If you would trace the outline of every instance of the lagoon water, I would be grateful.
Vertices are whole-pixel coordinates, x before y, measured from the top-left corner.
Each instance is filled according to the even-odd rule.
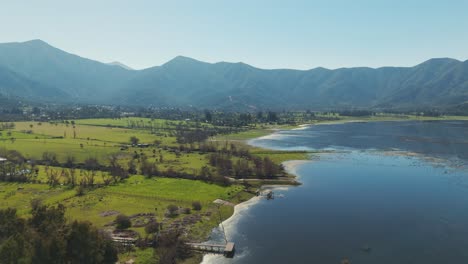
[[[391,122],[334,124],[313,126],[300,130],[280,131],[270,136],[254,140],[250,144],[275,149],[290,149],[327,150],[331,152],[311,155],[312,161],[298,164],[290,163],[288,167],[296,173],[303,185],[298,187],[275,188],[275,200],[255,199],[237,208],[234,216],[224,223],[228,240],[236,242],[237,250],[234,259],[226,259],[221,256],[205,255],[204,263],[339,263],[346,258],[352,263],[370,264],[442,263],[468,263],[468,122],[436,122]],[[214,230],[212,241],[221,240],[220,230]]]

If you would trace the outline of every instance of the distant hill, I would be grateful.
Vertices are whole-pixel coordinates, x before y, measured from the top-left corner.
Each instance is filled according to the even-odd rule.
[[[36,83],[32,88],[40,91],[44,86],[59,90],[68,96],[62,98],[67,101],[100,102],[107,96],[113,92],[118,84],[126,81],[131,78],[133,72],[122,68],[87,59],[59,50],[40,40],[33,40],[21,43],[8,43],[0,44],[0,65]]]
[[[111,65],[118,66],[127,70],[134,70],[134,69],[120,62],[116,61],[112,62],[106,64]]]
[[[0,66],[0,95],[11,97],[9,96],[17,97],[17,96],[32,100],[36,99],[42,101],[52,101],[68,95],[59,89],[54,87],[50,87],[45,84],[31,80],[26,77],[3,66]]]
[[[309,109],[372,108],[419,108],[452,107],[468,102],[468,61],[463,62],[449,58],[431,59],[413,67],[353,68],[344,68],[333,70],[318,68],[307,70],[290,70],[286,69],[270,70],[259,69],[243,63],[208,63],[181,56],[177,57],[163,65],[142,70],[131,70],[117,63],[111,65],[83,58],[57,49],[40,40],[35,40],[21,43],[8,43],[0,44],[0,94],[34,97],[38,100],[57,98],[63,101],[73,101],[87,103],[106,103],[148,106],[215,108],[244,110],[253,109]]]
[[[386,67],[377,69],[367,68],[346,68],[334,70],[319,68],[306,71],[290,70],[263,70],[241,63],[220,63],[210,64],[183,57],[178,57],[163,65],[142,71],[133,79],[124,85],[116,98],[124,99],[126,103],[140,102],[146,104],[173,106],[193,105],[200,107],[215,107],[220,108],[236,106],[240,107],[314,109],[361,107],[365,108],[376,107],[394,108],[405,107],[440,107],[457,104],[468,100],[468,61],[462,62],[451,59],[432,59],[414,67]]]

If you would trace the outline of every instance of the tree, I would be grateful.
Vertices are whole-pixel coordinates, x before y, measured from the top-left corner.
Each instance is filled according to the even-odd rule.
[[[81,222],[75,221],[70,225],[70,230],[67,236],[67,241],[66,258],[72,263],[114,263],[118,260],[117,251],[112,245],[109,239],[106,238],[104,234],[100,232],[88,222]]]
[[[64,175],[66,179],[65,180],[65,184],[72,186],[75,186],[77,183],[76,170],[73,168],[71,168],[66,171]]]
[[[154,234],[159,232],[159,223],[156,221],[152,221],[148,223],[145,227],[145,232],[148,234]]]
[[[130,159],[130,161],[128,163],[128,173],[133,174],[137,174],[137,170],[136,166],[135,161],[134,159]]]
[[[275,112],[269,111],[267,117],[267,121],[270,122],[277,122],[278,120],[277,114]]]
[[[130,137],[130,143],[133,145],[137,145],[139,142],[140,141],[139,138],[135,137],[137,136],[134,136]]]
[[[32,216],[28,223],[30,227],[34,229],[39,237],[33,240],[34,256],[33,258],[35,263],[61,263],[65,258],[66,239],[63,237],[67,230],[66,220],[64,215],[65,211],[65,207],[60,204],[55,207],[49,207],[40,203],[35,203],[32,209]]]
[[[200,202],[199,201],[195,201],[193,202],[192,203],[192,207],[194,210],[199,211],[202,209],[202,206]]]
[[[75,156],[71,155],[73,154],[68,154],[66,158],[65,167],[72,168],[74,167],[76,160]]]
[[[24,219],[21,219],[16,216],[16,209],[7,208],[0,211],[0,263],[31,263],[32,253],[32,247],[28,235],[31,235],[26,231],[28,228]]]
[[[118,155],[116,154],[114,154],[110,156],[109,161],[110,165],[109,168],[109,172],[115,183],[123,179],[128,178],[130,170],[131,169],[127,170],[122,166],[120,165]]]
[[[0,257],[1,263],[32,263],[32,251],[31,247],[26,240],[23,234],[16,234],[11,236],[2,243],[0,245]]]
[[[93,157],[89,157],[84,161],[84,165],[85,169],[90,170],[95,170],[99,169],[100,165],[100,164],[97,158]]]
[[[277,173],[278,175],[278,167],[270,158],[266,156],[263,160],[264,175],[271,178],[272,177],[274,177]]]
[[[211,123],[212,121],[212,114],[209,110],[205,110],[205,118],[206,122]]]
[[[48,165],[57,165],[58,163],[57,157],[56,153],[48,151],[47,151],[42,154],[42,160]]]
[[[53,169],[48,169],[46,172],[47,179],[47,183],[51,186],[54,187],[58,185],[60,181],[60,176],[57,170]]]
[[[159,170],[155,162],[150,162],[146,159],[145,159],[141,162],[140,166],[141,174],[147,177],[159,176]]]
[[[82,185],[78,186],[78,187],[76,191],[76,196],[83,196],[85,193],[85,187]]]
[[[117,229],[126,229],[131,227],[132,225],[130,218],[128,216],[121,214],[120,214],[116,217],[116,221],[115,219]]]
[[[64,216],[65,208],[61,205],[54,207],[48,207],[43,205],[37,200],[31,203],[32,211],[32,217],[28,220],[17,217],[15,209],[0,209],[0,263],[46,263],[59,264],[68,263],[72,264],[85,263],[99,264],[97,263],[111,264],[117,261],[117,251],[113,243],[109,237],[88,222],[80,222],[76,221],[71,224],[67,224]]]
[[[96,173],[96,171],[81,171],[81,173],[83,176],[80,182],[80,184],[82,187],[93,186],[94,184]]]
[[[167,215],[171,217],[174,217],[178,215],[179,214],[178,212],[179,208],[175,205],[169,205],[167,208]]]
[[[181,237],[182,233],[178,230],[174,230],[172,231],[166,232],[160,236],[158,241],[160,246],[158,249],[157,254],[159,259],[158,263],[163,264],[171,264],[176,263],[176,259],[180,259],[182,260],[187,258],[191,256],[192,252],[188,246]]]
[[[113,178],[112,177],[109,173],[105,172],[102,171],[101,173],[101,177],[103,181],[103,183],[107,186],[111,183]]]

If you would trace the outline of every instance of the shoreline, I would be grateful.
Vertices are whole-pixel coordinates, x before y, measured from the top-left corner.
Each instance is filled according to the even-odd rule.
[[[285,168],[286,172],[295,176],[295,179],[299,179],[302,177],[297,173],[298,167],[299,167],[305,164],[313,162],[312,160],[289,160],[281,163]],[[300,181],[298,182],[302,184]]]
[[[219,229],[224,229],[226,236],[229,240],[230,234],[236,232],[236,226],[239,221],[246,215],[251,208],[260,202],[264,198],[260,196],[254,196],[248,200],[241,203],[235,205],[233,214],[228,218],[223,221],[215,228],[212,230]],[[310,160],[291,160],[280,163],[285,166],[286,173],[293,175],[296,179],[300,179],[300,175],[297,172],[298,167],[306,163],[313,162]],[[261,185],[260,189],[269,189],[273,190],[281,188],[281,189],[302,186],[300,185]],[[217,255],[209,254],[203,254],[203,258],[200,264],[212,264],[215,259]],[[209,239],[203,243],[211,241]]]
[[[249,209],[257,204],[262,200],[262,196],[254,196],[249,199],[234,206],[234,211],[232,215],[226,219],[221,222],[218,226],[212,229],[212,233],[216,229],[223,229],[226,234],[226,237],[229,237],[232,232],[235,232],[235,228],[236,224],[240,221],[245,214],[248,214]],[[306,163],[313,162],[312,160],[305,160],[287,160],[280,163],[284,166],[286,172],[294,177],[294,181],[298,182],[299,185],[264,184],[260,185],[259,189],[270,189],[274,190],[278,188],[288,188],[300,186],[301,182],[296,180],[301,178],[297,171],[298,167]],[[256,139],[272,135],[282,129],[272,129],[269,134],[249,139],[243,140],[244,143],[251,147],[258,147],[251,144],[250,141]],[[215,258],[216,256],[212,254],[203,254],[203,258],[200,264],[208,264],[212,263],[210,258]],[[296,130],[305,129],[314,124],[304,124],[294,128],[289,130]],[[203,242],[208,242],[211,240],[209,239]],[[273,150],[272,148],[267,150]]]

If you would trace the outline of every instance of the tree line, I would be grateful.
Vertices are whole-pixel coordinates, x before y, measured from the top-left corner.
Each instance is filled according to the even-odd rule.
[[[65,216],[65,206],[59,205],[54,207],[41,204],[38,200],[34,200],[31,204],[32,207],[30,219],[19,218],[15,209],[10,208],[4,209],[0,209],[0,263],[53,263],[57,264],[78,263],[115,263],[118,259],[118,253],[117,248],[106,233],[99,230],[89,222],[74,221],[70,223],[67,222]]]

